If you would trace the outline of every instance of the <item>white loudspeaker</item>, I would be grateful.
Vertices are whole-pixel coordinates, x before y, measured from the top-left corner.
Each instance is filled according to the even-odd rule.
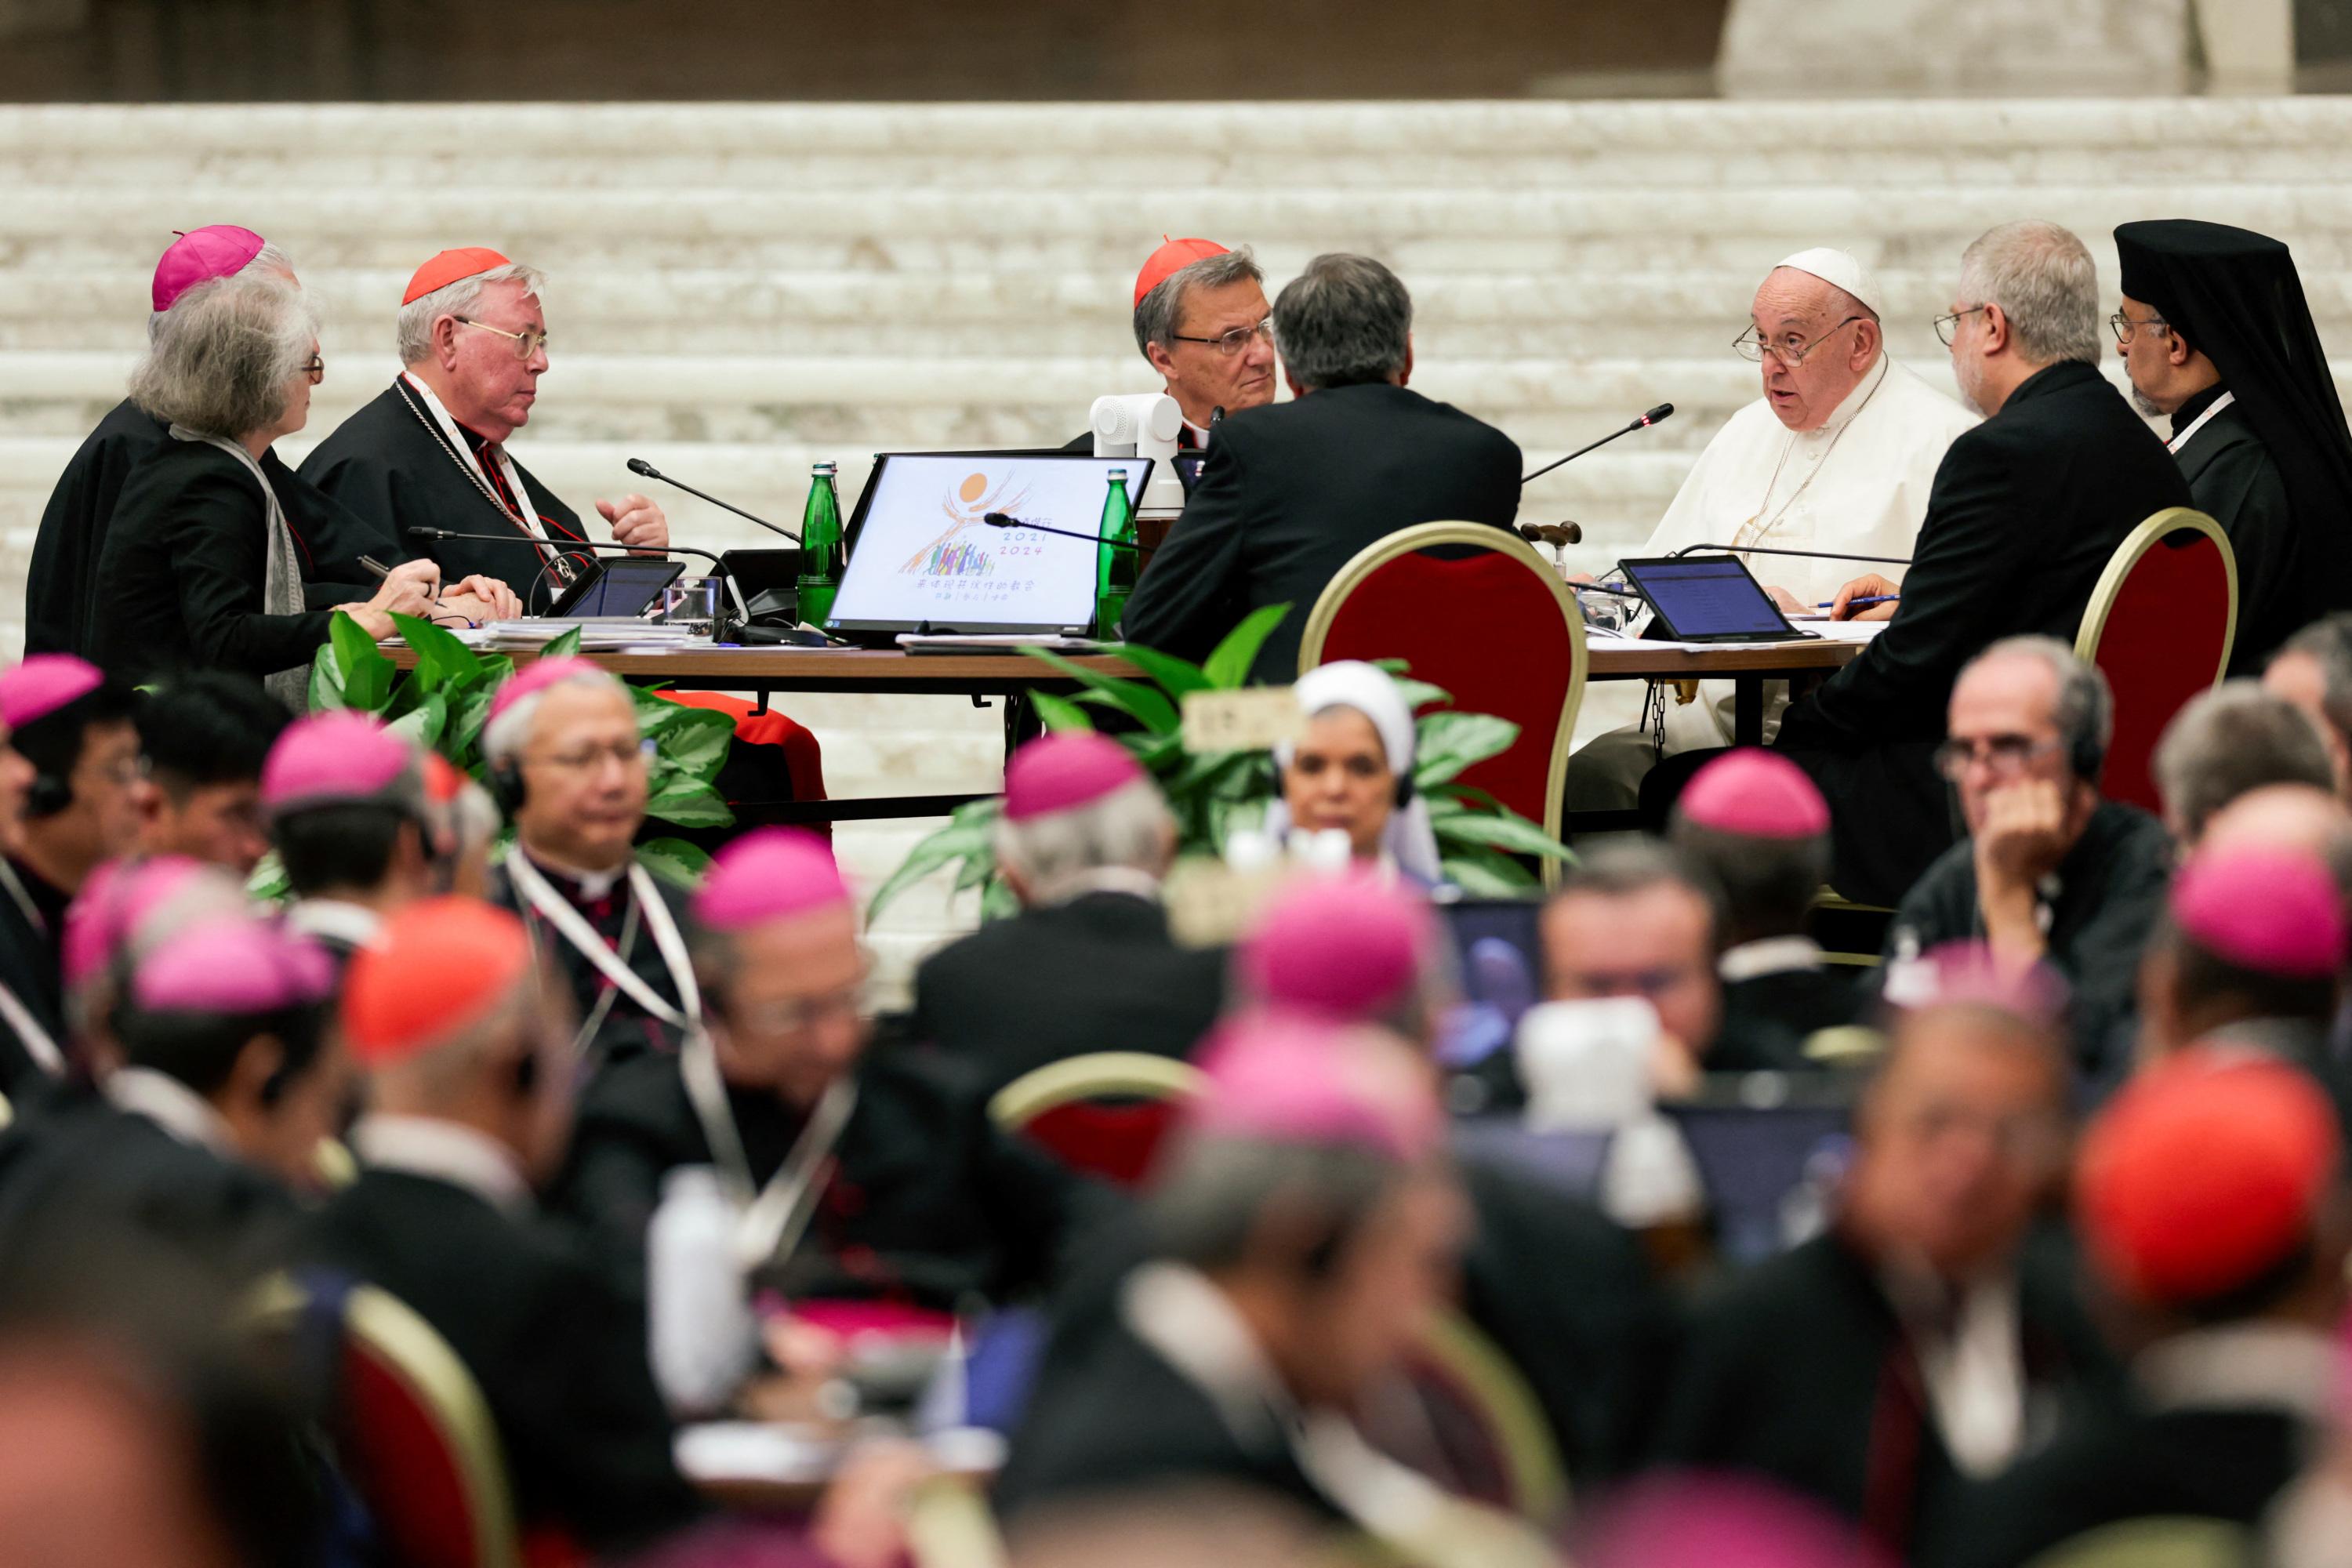
[[[1161,511],[1172,516],[1183,508],[1182,486],[1171,462],[1183,419],[1177,401],[1163,393],[1102,395],[1094,401],[1090,416],[1096,456],[1154,458],[1152,474],[1138,511]]]

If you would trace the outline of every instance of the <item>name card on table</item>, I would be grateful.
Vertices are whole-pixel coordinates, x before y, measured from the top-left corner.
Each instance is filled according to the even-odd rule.
[[[1261,687],[1224,691],[1201,691],[1185,694],[1181,704],[1182,742],[1187,752],[1270,751],[1278,743],[1296,741],[1305,732],[1306,721],[1288,687]]]

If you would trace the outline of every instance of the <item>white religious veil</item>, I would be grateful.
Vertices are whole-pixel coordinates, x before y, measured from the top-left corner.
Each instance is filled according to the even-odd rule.
[[[1332,708],[1347,708],[1365,715],[1380,736],[1391,770],[1399,779],[1411,778],[1416,763],[1416,731],[1412,715],[1391,677],[1371,663],[1349,660],[1322,665],[1300,677],[1292,689],[1301,711],[1310,719]],[[1383,837],[1383,847],[1401,873],[1433,887],[1444,878],[1427,807],[1417,793],[1408,803],[1392,810]],[[1286,803],[1277,795],[1265,818],[1265,831],[1280,842],[1292,825]],[[1276,747],[1273,754],[1277,770],[1287,771],[1294,749],[1286,743]]]
[[[203,442],[230,453],[248,470],[259,485],[266,506],[263,598],[264,612],[271,616],[296,616],[305,611],[299,562],[280,503],[257,459],[240,444],[226,437],[203,434],[173,423],[168,431],[175,440]],[[309,668],[298,668],[265,676],[264,688],[291,712],[299,713],[309,709]]]

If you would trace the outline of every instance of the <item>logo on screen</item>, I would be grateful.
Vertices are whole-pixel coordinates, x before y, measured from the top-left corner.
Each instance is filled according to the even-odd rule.
[[[917,577],[987,577],[995,571],[995,532],[982,522],[988,512],[1011,510],[1027,499],[1026,488],[1013,493],[1013,480],[1009,478],[992,487],[985,471],[971,473],[940,497],[940,510],[950,520],[949,528],[924,545],[899,568],[900,574]]]

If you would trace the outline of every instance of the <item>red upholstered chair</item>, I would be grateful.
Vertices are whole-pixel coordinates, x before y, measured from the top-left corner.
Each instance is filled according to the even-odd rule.
[[[2188,701],[2221,680],[2234,638],[2239,593],[2234,556],[2226,536],[2212,518],[2185,507],[2158,512],[2137,528],[2116,550],[2095,588],[2080,626],[2074,652],[2104,671],[2114,693],[2115,726],[2101,787],[2105,796],[2153,811],[2161,809],[2151,766],[2153,752],[2167,724]]]
[[[666,691],[661,694],[682,705],[724,713],[735,722],[735,737],[740,745],[772,747],[782,760],[794,801],[816,801],[827,799],[821,748],[814,732],[773,708],[759,712],[747,700],[716,692]],[[831,823],[811,825],[812,829],[830,838]]]
[[[1561,834],[1564,776],[1589,666],[1581,615],[1557,571],[1515,534],[1483,523],[1435,522],[1404,529],[1366,548],[1344,566],[1319,595],[1303,631],[1299,671],[1342,659],[1403,659],[1412,677],[1446,689],[1458,710],[1497,715],[1520,725],[1521,733],[1511,748],[1465,771],[1460,781],[1485,790],[1558,838]],[[1559,862],[1545,861],[1545,879],[1557,879]]]
[[[1555,1436],[1523,1374],[1488,1337],[1455,1311],[1435,1316],[1404,1360],[1404,1373],[1416,1399],[1414,1452],[1403,1446],[1389,1445],[1399,1459],[1421,1463],[1450,1490],[1474,1500],[1509,1510],[1542,1527],[1555,1523],[1565,1514],[1570,1489]],[[1370,1432],[1377,1443],[1384,1435],[1376,1411]]]
[[[1149,1170],[1160,1142],[1187,1100],[1199,1094],[1202,1080],[1198,1069],[1182,1061],[1143,1052],[1102,1052],[1066,1059],[1029,1072],[996,1092],[989,1111],[998,1125],[1042,1145],[1071,1167],[1129,1188],[1137,1185]]]

